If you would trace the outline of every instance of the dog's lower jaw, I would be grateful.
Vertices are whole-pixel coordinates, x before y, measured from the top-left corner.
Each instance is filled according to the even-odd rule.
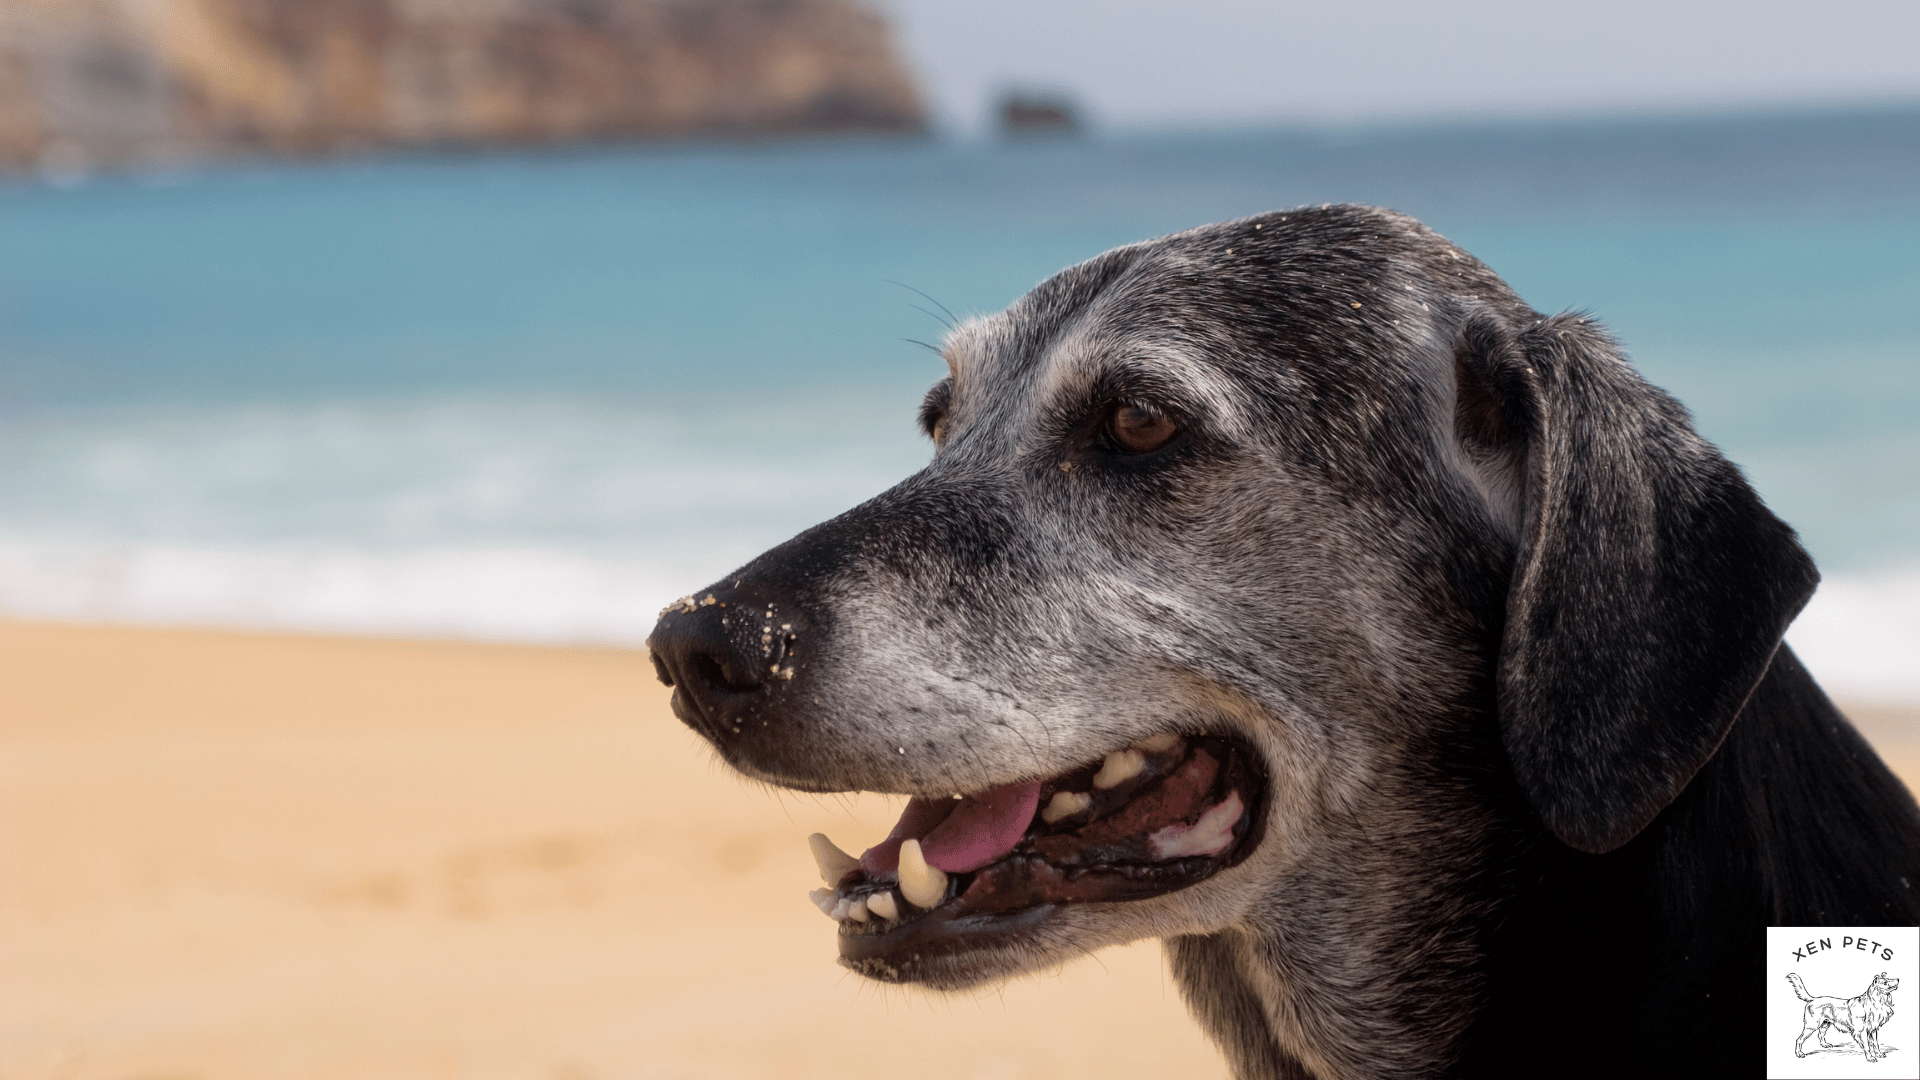
[[[935,991],[961,991],[1052,968],[1109,947],[1173,935],[1219,929],[1220,921],[1208,914],[1217,904],[1216,889],[1231,888],[1235,870],[1229,867],[1213,879],[1157,896],[1134,900],[1044,903],[999,914],[963,914],[945,923],[946,910],[924,913],[895,933],[909,934],[908,941],[866,946],[876,937],[866,926],[842,924],[840,965],[880,982],[917,985]]]
[[[960,953],[929,955],[909,954],[899,957],[840,958],[839,963],[851,971],[879,982],[918,985],[930,990],[948,992],[967,990],[984,984],[1003,981],[1032,970],[1036,965],[1030,952],[1038,950],[1013,942],[1001,942]]]
[[[1112,936],[1100,934],[1089,926],[1089,916],[1097,924],[1101,905],[1087,905],[1075,910],[1065,905],[1051,905],[1018,913],[1010,918],[1024,924],[1016,931],[986,942],[971,942],[962,948],[911,950],[867,957],[842,957],[839,962],[851,971],[880,982],[910,984],[941,992],[959,991],[1000,982],[1065,962],[1098,947],[1138,939],[1142,934]]]

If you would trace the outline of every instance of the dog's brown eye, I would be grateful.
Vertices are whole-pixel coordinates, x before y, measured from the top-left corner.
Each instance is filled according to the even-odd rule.
[[[1120,448],[1132,453],[1146,453],[1163,447],[1178,433],[1179,428],[1171,419],[1142,407],[1122,404],[1116,408],[1107,423],[1108,434]]]

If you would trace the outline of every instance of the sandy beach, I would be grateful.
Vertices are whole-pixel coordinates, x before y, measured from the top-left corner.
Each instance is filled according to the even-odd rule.
[[[815,876],[802,838],[820,828],[855,850],[884,833],[898,804],[779,795],[734,781],[671,715],[643,653],[0,622],[0,626],[0,1057],[5,1080],[221,1080],[225,1078],[820,1078],[903,1073],[932,1078],[1224,1076],[1218,1056],[1192,1026],[1150,942],[974,996],[936,997],[861,984],[834,965],[833,929],[803,897]],[[1851,710],[1903,778],[1920,777],[1920,708],[1863,706]]]
[[[733,780],[671,715],[643,653],[0,623],[0,1003],[0,1076],[10,1080],[223,1080],[227,1078],[831,1078],[905,1070],[930,1078],[1224,1076],[1216,1054],[1192,1027],[1151,943],[975,996],[937,997],[865,985],[836,967],[833,928],[804,897],[818,883],[803,837],[822,828],[855,849],[885,834],[898,804],[775,795]]]

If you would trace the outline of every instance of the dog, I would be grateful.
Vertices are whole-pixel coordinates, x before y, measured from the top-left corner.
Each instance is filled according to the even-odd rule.
[[[843,965],[872,979],[953,990],[1048,967],[1108,945],[1159,937],[1187,1006],[1240,1078],[1754,1076],[1763,1067],[1765,926],[1920,923],[1920,810],[1781,640],[1818,578],[1799,543],[1670,397],[1642,380],[1594,318],[1534,312],[1486,266],[1411,218],[1378,208],[1326,205],[1239,219],[1116,249],[1055,275],[1001,313],[958,325],[941,350],[949,368],[921,407],[932,462],[891,490],[784,543],[662,613],[648,646],[677,714],[746,777],[806,792],[876,791],[912,796],[892,836],[857,856],[814,838]]]
[[[1824,1041],[1826,1030],[1835,1028],[1851,1037],[1870,1063],[1885,1057],[1886,1051],[1879,1041],[1879,1032],[1892,1016],[1891,994],[1900,984],[1883,971],[1874,978],[1866,990],[1854,998],[1811,997],[1799,975],[1790,973],[1786,976],[1798,997],[1806,1004],[1803,1015],[1803,1029],[1794,1046],[1796,1057],[1808,1056],[1803,1048],[1808,1037],[1818,1034],[1817,1042],[1823,1049],[1832,1047]]]

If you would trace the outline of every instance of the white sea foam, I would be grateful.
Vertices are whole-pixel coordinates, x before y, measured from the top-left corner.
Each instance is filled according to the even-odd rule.
[[[1788,632],[1787,641],[1829,692],[1836,697],[1904,703],[1920,702],[1920,571],[1865,577],[1828,577]]]
[[[0,539],[0,609],[15,616],[408,636],[447,636],[499,641],[641,643],[664,603],[724,572],[729,556],[706,560],[708,567],[665,564],[658,558],[611,557],[523,547],[445,548],[379,552],[332,548],[239,549],[180,545],[107,545]]]
[[[729,402],[725,411],[671,410],[637,400],[352,400],[304,405],[162,405],[66,410],[12,419],[0,432],[0,615],[534,641],[641,642],[664,603],[706,583],[800,530],[883,490],[924,462],[928,450],[909,424],[913,401]],[[821,422],[884,407],[893,423]]]

